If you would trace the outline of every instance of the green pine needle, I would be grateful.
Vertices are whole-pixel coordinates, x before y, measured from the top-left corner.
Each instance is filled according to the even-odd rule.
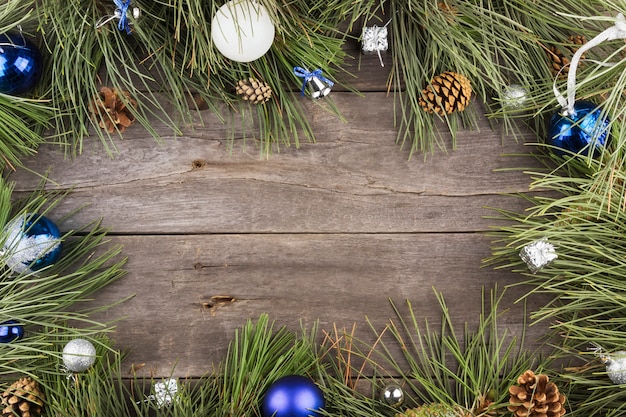
[[[25,328],[25,337],[6,344],[0,368],[1,375],[19,372],[36,372],[37,361],[46,354],[47,347],[62,337],[81,337],[112,330],[112,323],[100,323],[90,319],[90,314],[94,308],[88,305],[94,293],[123,276],[125,272],[122,268],[126,260],[121,257],[121,246],[111,245],[106,238],[107,231],[97,221],[79,230],[66,232],[62,237],[63,245],[60,260],[50,266],[34,272],[27,271],[17,274],[4,267],[0,271],[0,323],[13,319]],[[45,193],[41,189],[24,198],[12,201],[14,185],[0,182],[0,225],[3,229],[13,218],[29,213],[47,214],[62,198],[63,194]],[[0,262],[5,266],[11,251],[3,251],[0,255]],[[0,237],[0,247],[5,244],[6,234]]]

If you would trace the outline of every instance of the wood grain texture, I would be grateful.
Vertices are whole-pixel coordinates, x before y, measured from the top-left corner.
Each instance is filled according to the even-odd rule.
[[[392,299],[406,312],[405,300],[410,300],[419,321],[427,319],[437,330],[440,314],[432,287],[444,294],[452,317],[459,326],[465,321],[476,322],[479,314],[482,288],[503,287],[519,280],[516,274],[481,268],[480,259],[489,254],[489,241],[480,234],[316,234],[262,235],[256,234],[173,236],[135,236],[115,237],[113,242],[123,244],[129,260],[127,276],[99,293],[96,303],[104,305],[134,293],[134,298],[96,317],[107,321],[126,315],[113,336],[121,348],[130,349],[128,363],[145,364],[143,372],[155,375],[169,375],[173,367],[177,376],[198,376],[210,369],[210,364],[223,358],[234,329],[266,312],[279,325],[298,331],[302,323],[306,329],[317,319],[322,329],[331,330],[333,326],[350,329],[356,322],[358,337],[373,343],[374,338],[366,323],[366,317],[380,331],[394,314],[388,299]],[[512,304],[523,289],[510,289],[503,305],[513,309],[500,319],[500,328],[513,336],[522,336],[522,306]],[[533,341],[546,330],[539,325],[528,333]],[[216,298],[233,297],[233,302],[215,303]]]
[[[529,178],[520,171],[497,171],[506,168],[537,164],[532,158],[501,155],[527,152],[524,145],[500,136],[489,130],[486,122],[475,131],[463,132],[457,151],[409,159],[409,153],[396,144],[393,120],[385,95],[372,93],[363,103],[383,114],[374,117],[358,110],[352,94],[336,94],[336,100],[345,111],[343,123],[319,108],[311,108],[311,117],[321,140],[262,158],[252,144],[226,140],[228,127],[214,121],[209,113],[204,127],[197,127],[180,138],[166,138],[159,144],[139,130],[131,130],[118,145],[119,155],[112,159],[90,138],[84,153],[70,162],[61,151],[48,147],[41,149],[40,156],[27,160],[27,167],[38,172],[49,170],[50,187],[73,188],[73,192],[58,209],[59,217],[88,204],[66,227],[76,227],[89,219],[104,217],[105,224],[114,228],[116,233],[318,233],[349,232],[353,233],[394,232],[472,231],[485,230],[490,221],[481,218],[489,213],[484,206],[513,208],[521,202],[502,197],[501,193],[527,191]],[[23,169],[11,176],[20,191],[33,189],[40,179]]]
[[[396,143],[392,99],[384,93],[366,93],[364,97],[339,92],[331,94],[346,119],[342,122],[315,103],[305,102],[318,142],[301,144],[300,148],[284,147],[264,158],[253,140],[244,140],[242,126],[252,128],[254,121],[234,115],[232,123],[221,123],[213,113],[204,112],[176,138],[156,119],[153,127],[164,136],[161,145],[138,127],[132,127],[118,144],[118,155],[111,159],[96,138],[87,138],[83,154],[70,161],[54,145],[45,146],[9,179],[16,182],[17,196],[34,189],[41,179],[30,171],[49,172],[49,189],[73,189],[50,216],[58,219],[83,206],[87,207],[58,226],[65,231],[101,217],[112,230],[112,243],[125,245],[124,253],[129,259],[126,277],[97,294],[94,304],[105,305],[134,294],[134,298],[94,318],[105,320],[121,318],[114,336],[118,348],[130,350],[127,365],[145,363],[142,373],[157,376],[176,376],[199,377],[210,369],[211,364],[222,360],[236,328],[266,312],[279,324],[295,330],[318,319],[322,328],[345,327],[358,323],[359,337],[371,341],[365,318],[381,329],[393,313],[388,300],[411,300],[418,317],[436,321],[441,316],[432,287],[445,294],[454,321],[476,323],[480,309],[482,288],[502,287],[520,281],[520,275],[481,267],[481,260],[490,254],[488,238],[483,234],[494,222],[485,206],[522,210],[525,202],[501,194],[528,190],[529,177],[512,167],[538,168],[537,162],[526,156],[529,148],[491,130],[483,119],[476,130],[459,133],[457,150],[409,158],[409,151]],[[520,286],[510,289],[503,305],[513,309],[500,320],[500,326],[518,336],[522,333],[523,312],[514,302],[524,291]],[[544,326],[531,327],[529,348],[546,332]],[[530,309],[547,300],[532,298]]]

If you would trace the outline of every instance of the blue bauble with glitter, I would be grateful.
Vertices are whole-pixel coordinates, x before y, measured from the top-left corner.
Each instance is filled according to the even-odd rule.
[[[15,340],[22,338],[24,334],[24,330],[23,326],[18,324],[15,320],[9,320],[0,324],[0,343],[9,343]]]
[[[319,410],[325,406],[325,400],[322,392],[318,386],[310,379],[306,377],[298,375],[289,375],[281,378],[272,383],[264,397],[262,407],[262,413],[263,417],[316,417],[320,416]]]
[[[32,213],[19,215],[6,225],[4,232],[4,244],[2,250],[2,258],[5,262],[7,267],[16,273],[29,272],[35,271],[54,264],[60,257],[62,245],[60,232],[56,224],[46,217]]]
[[[42,72],[43,62],[39,49],[21,34],[10,34],[0,34],[0,93],[18,95],[26,92],[32,89],[39,80]]]
[[[602,110],[594,103],[587,101],[576,101],[574,105],[574,111],[572,115],[564,116],[559,113],[554,114],[550,122],[548,133],[548,144],[555,146],[553,152],[561,156],[565,155],[568,151],[576,154],[580,153],[587,156],[593,147],[592,155],[596,153],[606,146],[610,138],[609,129],[610,123],[608,117],[602,114]]]

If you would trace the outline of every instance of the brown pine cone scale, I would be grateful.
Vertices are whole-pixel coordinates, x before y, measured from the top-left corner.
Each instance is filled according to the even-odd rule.
[[[37,381],[29,377],[24,377],[13,383],[2,395],[2,404],[4,408],[2,410],[2,417],[37,417],[41,415],[43,411],[43,406],[45,398]]]
[[[123,132],[136,121],[133,112],[137,106],[137,102],[130,95],[128,91],[120,91],[105,86],[100,89],[99,96],[95,98],[90,102],[89,106],[92,116],[101,128],[105,129],[108,133],[112,133],[116,131]]]
[[[549,49],[548,54],[550,61],[552,73],[556,76],[557,75],[563,77],[567,76],[569,69],[569,65],[573,56],[580,47],[586,43],[586,38],[581,35],[570,35],[567,44],[564,46],[569,56],[566,56],[560,48],[556,46],[551,46]],[[581,59],[585,59],[585,54],[581,54]]]
[[[236,87],[236,93],[241,96],[241,98],[254,104],[261,104],[267,102],[271,98],[272,90],[270,86],[263,82],[253,78],[247,78],[249,79],[239,80]]]
[[[428,113],[436,113],[440,115],[447,115],[457,111],[463,111],[469,103],[472,93],[471,82],[464,76],[456,72],[448,71],[434,77],[426,88],[422,90],[419,100],[420,106]]]
[[[516,417],[562,417],[566,412],[564,405],[566,399],[564,395],[559,392],[558,388],[553,382],[549,382],[549,376],[542,374],[535,375],[533,371],[528,370],[518,378],[517,383],[509,388],[509,392],[510,396],[508,410]]]

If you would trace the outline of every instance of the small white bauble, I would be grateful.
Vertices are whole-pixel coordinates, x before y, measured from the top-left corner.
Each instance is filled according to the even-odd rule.
[[[63,350],[63,361],[68,370],[75,372],[82,372],[90,368],[95,363],[96,357],[96,350],[92,343],[84,339],[74,339],[67,343]]]
[[[217,49],[226,57],[234,61],[243,62],[251,62],[263,56],[270,48],[274,40],[275,28],[265,7],[253,1],[241,0],[231,0],[219,8],[212,21],[211,28],[212,39]]]

